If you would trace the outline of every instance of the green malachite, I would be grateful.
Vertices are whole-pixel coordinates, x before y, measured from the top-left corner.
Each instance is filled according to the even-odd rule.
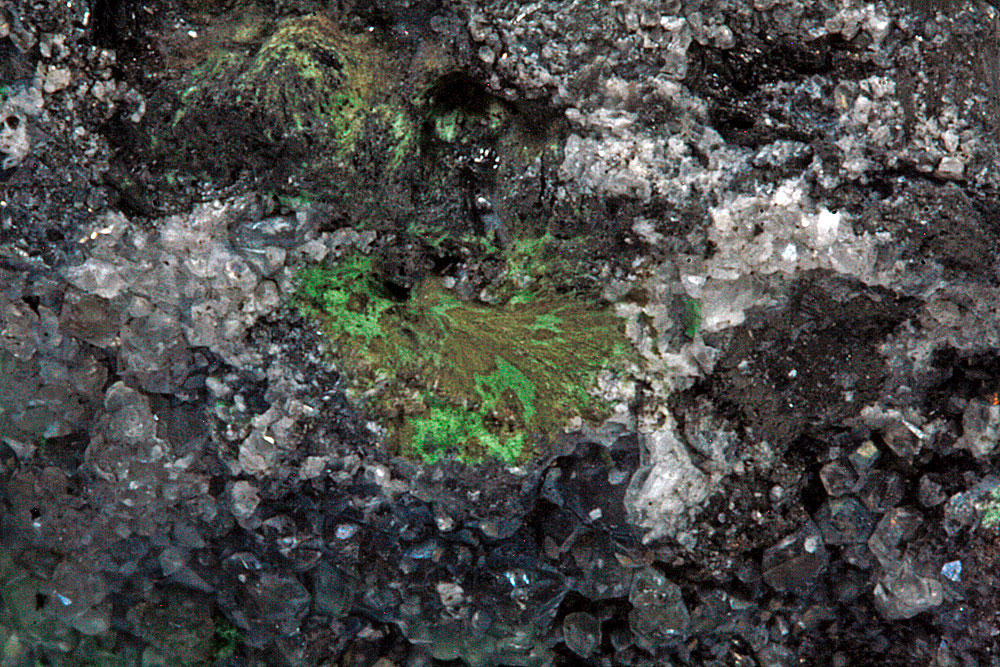
[[[608,416],[608,406],[591,394],[602,368],[614,369],[624,347],[623,324],[608,308],[571,296],[541,291],[523,292],[503,305],[463,301],[432,277],[412,290],[407,302],[395,301],[376,277],[371,258],[360,254],[344,258],[334,265],[307,268],[300,276],[298,302],[301,312],[320,321],[332,344],[332,350],[366,408],[389,428],[389,443],[401,454],[433,463],[452,453],[469,464],[493,457],[511,465],[528,459],[574,417],[596,422]]]

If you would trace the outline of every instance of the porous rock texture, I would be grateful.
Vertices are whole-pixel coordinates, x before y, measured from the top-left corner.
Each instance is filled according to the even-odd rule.
[[[986,2],[739,0],[432,1],[210,0],[25,0],[0,6],[0,664],[7,665],[737,665],[986,665],[995,663],[1000,605],[1000,479],[995,475],[1000,433],[1000,127],[1000,15]],[[384,283],[401,294],[433,275],[462,299],[493,303],[507,281],[543,280],[514,270],[516,241],[543,236],[563,261],[543,277],[555,293],[597,296],[620,316],[632,359],[591,389],[611,406],[603,423],[574,420],[537,456],[516,466],[408,461],[393,451],[315,322],[294,308],[299,271],[355,253],[375,255]],[[332,81],[334,101],[305,121],[295,78]],[[257,97],[246,74],[269,50],[289,54]],[[296,107],[295,115],[267,108],[264,99]]]

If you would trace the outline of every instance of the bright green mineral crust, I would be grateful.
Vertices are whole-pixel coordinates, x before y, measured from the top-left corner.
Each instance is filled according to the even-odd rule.
[[[489,457],[510,464],[523,462],[540,452],[545,443],[577,417],[593,423],[608,417],[609,405],[591,394],[601,368],[613,368],[626,347],[621,320],[606,308],[565,295],[536,292],[498,306],[462,301],[433,277],[414,288],[406,301],[395,301],[376,279],[369,256],[353,255],[335,265],[311,267],[301,274],[298,302],[303,314],[320,320],[351,383],[367,401],[366,407],[389,429],[388,441],[399,454],[433,464],[451,453],[464,463],[478,463]]]

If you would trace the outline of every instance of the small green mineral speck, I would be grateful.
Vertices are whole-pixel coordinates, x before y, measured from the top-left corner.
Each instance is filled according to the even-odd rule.
[[[700,331],[702,322],[702,307],[699,300],[692,298],[686,298],[684,303],[685,309],[685,335],[690,339],[694,339]]]
[[[530,423],[536,414],[535,401],[535,386],[518,368],[499,355],[494,356],[496,370],[485,376],[475,375],[476,390],[483,401],[483,407],[488,410],[495,410],[502,402],[507,392],[511,392],[517,400],[518,404],[515,408],[520,410],[526,423]]]
[[[980,523],[985,528],[993,528],[1000,525],[1000,488],[995,488],[989,492],[989,499],[983,502],[980,508],[982,517]]]
[[[557,315],[550,313],[545,313],[537,316],[535,322],[528,327],[532,331],[548,330],[558,334],[561,332],[560,325],[563,321]]]
[[[235,626],[224,617],[217,617],[215,621],[215,630],[213,638],[213,663],[230,658],[235,653],[236,649],[245,639],[243,632]]]

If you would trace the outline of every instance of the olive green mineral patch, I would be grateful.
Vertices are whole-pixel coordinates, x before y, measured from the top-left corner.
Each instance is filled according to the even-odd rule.
[[[494,306],[461,300],[436,278],[428,279],[412,290],[406,301],[396,300],[377,278],[370,257],[355,254],[331,266],[314,266],[301,272],[297,302],[302,313],[321,322],[344,372],[369,409],[388,429],[388,443],[400,454],[432,463],[453,452],[462,462],[475,463],[491,457],[513,465],[540,453],[543,445],[576,417],[595,423],[609,416],[609,405],[592,395],[599,371],[619,367],[626,348],[622,321],[605,307],[566,295],[538,292],[531,298]]]
[[[263,17],[242,27],[237,16],[226,15],[225,26],[206,33],[171,73],[177,73],[157,92],[162,98],[144,119],[143,133],[134,140],[136,157],[120,151],[127,173],[139,175],[142,187],[169,208],[181,206],[194,187],[212,197],[239,182],[283,196],[304,196],[314,201],[337,201],[345,218],[376,217],[370,214],[388,200],[405,201],[411,172],[417,168],[422,124],[405,94],[405,58],[371,34],[349,32],[322,13],[283,19],[277,22]]]
[[[364,37],[346,34],[327,18],[319,14],[285,19],[253,54],[247,57],[239,51],[221,51],[210,57],[187,76],[188,86],[180,95],[186,106],[205,105],[207,99],[224,94],[230,98],[210,101],[207,106],[223,102],[232,103],[259,117],[265,122],[270,141],[302,132],[321,137],[343,150],[349,150],[360,132],[366,117],[378,103],[379,91],[384,90],[389,68],[377,47]],[[189,111],[183,107],[175,119],[175,123]]]
[[[339,143],[349,144],[357,133],[372,98],[376,79],[372,58],[373,48],[343,34],[326,18],[315,15],[287,20],[264,42],[241,77],[237,86],[243,101],[254,107],[264,110],[284,128],[297,131],[309,129],[311,124],[324,121],[330,124]]]

